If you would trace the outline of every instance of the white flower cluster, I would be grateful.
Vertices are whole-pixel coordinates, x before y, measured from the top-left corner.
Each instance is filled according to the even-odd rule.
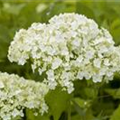
[[[16,34],[9,48],[8,57],[11,62],[18,62],[18,64],[23,65],[29,60],[32,62],[32,71],[38,70],[39,74],[42,75],[43,73],[47,75],[44,79],[44,82],[48,85],[50,89],[54,89],[59,84],[64,88],[68,90],[68,93],[71,93],[74,89],[73,85],[73,81],[79,79],[79,80],[88,79],[86,80],[92,79],[94,83],[104,81],[106,82],[113,79],[114,73],[120,71],[120,48],[114,46],[114,42],[111,36],[107,30],[103,28],[99,29],[97,24],[92,20],[85,17],[85,16],[73,13],[64,13],[54,17],[50,19],[48,24],[34,23],[27,29],[29,30],[22,29],[18,32]]]
[[[32,109],[36,110],[36,112],[43,114],[45,112],[47,112],[48,108],[46,104],[44,99],[46,94],[48,93],[48,89],[46,85],[42,83],[36,83],[35,81],[27,80],[26,80],[23,78],[13,74],[9,75],[8,73],[1,73],[0,71],[0,118],[4,120],[11,120],[11,119],[16,117],[19,116],[23,117],[24,116],[23,111],[23,109],[28,108],[28,109]]]

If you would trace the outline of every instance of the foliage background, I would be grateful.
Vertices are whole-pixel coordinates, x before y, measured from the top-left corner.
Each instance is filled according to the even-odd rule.
[[[0,0],[0,71],[11,73],[15,73],[26,78],[38,80],[43,79],[37,74],[39,73],[33,74],[31,71],[29,63],[24,66],[20,66],[15,63],[10,63],[7,58],[8,47],[14,36],[15,32],[22,28],[27,28],[34,22],[43,22],[47,23],[48,19],[57,14],[67,12],[74,12],[85,15],[90,18],[94,19],[99,25],[104,27],[109,30],[113,37],[116,43],[116,45],[120,45],[120,4],[119,0],[88,0],[32,0]],[[116,73],[114,80],[107,84],[106,83],[96,84],[86,81],[81,81],[75,82],[75,86],[76,90],[70,95],[60,90],[62,89],[58,87],[55,91],[51,91],[46,97],[46,100],[49,106],[49,112],[43,116],[34,117],[32,110],[25,110],[25,114],[24,118],[17,118],[14,120],[73,120],[120,120],[120,77]]]

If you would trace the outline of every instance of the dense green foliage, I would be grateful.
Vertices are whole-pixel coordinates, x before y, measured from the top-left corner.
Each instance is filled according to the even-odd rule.
[[[22,28],[27,28],[34,22],[46,22],[47,24],[48,19],[57,14],[67,12],[74,12],[85,15],[89,18],[94,19],[100,26],[104,27],[109,30],[115,41],[118,46],[120,43],[120,5],[119,0],[113,2],[109,2],[104,0],[104,2],[100,1],[99,2],[92,0],[87,1],[83,0],[56,0],[52,0],[49,2],[47,2],[51,0],[25,0],[10,0],[0,0],[0,71],[11,73],[15,73],[26,78],[33,79],[37,81],[42,79],[37,73],[33,74],[29,65],[29,63],[24,66],[20,66],[15,63],[10,63],[7,58],[8,47],[14,36],[15,32]],[[26,116],[21,119],[28,120],[119,120],[120,118],[120,80],[120,76],[116,75],[113,81],[107,84],[105,83],[94,84],[89,81],[79,81],[75,82],[75,91],[70,95],[60,90],[62,89],[58,87],[55,91],[52,91],[45,97],[49,107],[49,112],[43,116],[38,115],[36,118],[31,110],[25,110]],[[20,118],[16,118],[16,120],[18,119]]]

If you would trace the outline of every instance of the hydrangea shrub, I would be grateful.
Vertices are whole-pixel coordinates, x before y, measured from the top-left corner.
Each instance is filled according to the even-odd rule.
[[[33,72],[37,69],[41,76],[44,72],[46,75],[43,82],[47,84],[50,89],[54,89],[59,84],[70,93],[74,90],[73,81],[78,80],[83,80],[83,78],[88,80],[92,79],[93,83],[105,81],[106,82],[113,79],[114,73],[120,71],[120,47],[116,47],[111,35],[107,30],[103,28],[99,28],[97,24],[92,20],[85,17],[85,16],[73,13],[66,13],[55,16],[49,20],[48,24],[34,23],[27,29],[29,30],[22,29],[16,33],[14,39],[11,43],[9,50],[8,57],[11,62],[16,62],[21,65],[23,65],[29,60],[33,61],[31,65]]]
[[[90,80],[95,83],[100,82],[108,82],[113,79],[115,73],[120,71],[120,46],[116,47],[111,35],[107,30],[103,28],[99,28],[96,22],[91,19],[89,19],[83,15],[81,15],[74,13],[66,13],[56,16],[52,17],[47,23],[34,23],[27,29],[21,29],[16,33],[14,38],[10,45],[8,52],[8,59],[12,62],[16,62],[20,65],[23,65],[29,61],[31,61],[31,67],[33,72],[38,71],[41,77],[44,73],[44,78],[42,82],[36,82],[24,79],[15,75],[9,75],[6,73],[0,73],[0,98],[1,96],[0,103],[0,117],[4,120],[8,120],[14,117],[19,116],[23,116],[23,109],[26,108],[32,109],[36,109],[42,114],[48,110],[48,108],[44,100],[45,95],[51,90],[55,90],[56,86],[60,85],[64,90],[66,90],[69,94],[72,93],[75,88],[73,82],[77,80]]]
[[[25,108],[30,109],[34,109],[36,115],[36,111],[38,113],[44,114],[42,113],[47,112],[48,108],[48,107],[45,102],[44,98],[45,96],[48,92],[48,88],[45,84],[36,82],[32,80],[27,80],[22,77],[17,76],[19,75],[11,74],[11,75],[7,73],[1,73],[0,71],[0,117],[4,120],[11,120],[11,119],[16,117],[19,116],[23,117],[24,116],[23,111]]]

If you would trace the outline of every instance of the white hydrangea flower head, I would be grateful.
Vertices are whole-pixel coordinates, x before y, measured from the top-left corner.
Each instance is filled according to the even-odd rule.
[[[37,111],[37,112],[42,114],[48,110],[48,106],[46,104],[44,99],[46,94],[49,92],[48,88],[45,84],[36,82],[31,80],[26,80],[22,77],[20,77],[14,74],[9,75],[8,73],[1,73],[0,71],[0,118],[4,120],[9,120],[18,116],[19,116],[23,117],[24,115],[23,111],[25,108],[29,109],[33,109]]]
[[[48,85],[50,89],[54,89],[59,83],[63,87],[68,90],[68,93],[70,93],[74,90],[73,81],[78,80],[88,79],[92,79],[94,83],[103,81],[107,82],[113,78],[115,72],[120,72],[120,48],[115,46],[111,35],[106,29],[102,28],[100,29],[96,23],[96,22],[91,19],[89,19],[83,15],[81,15],[74,13],[64,13],[54,17],[50,19],[48,24],[34,23],[26,30],[22,29],[18,32],[16,34],[9,48],[8,57],[11,62],[16,62],[19,64],[24,65],[28,60],[32,60],[32,68],[33,72],[37,69],[41,76],[44,72],[46,75],[44,82]]]

